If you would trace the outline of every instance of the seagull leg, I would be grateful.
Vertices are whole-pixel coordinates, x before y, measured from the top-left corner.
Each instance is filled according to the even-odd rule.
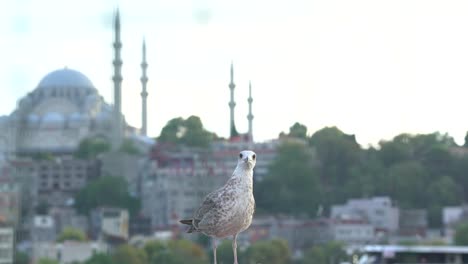
[[[213,252],[214,260],[214,264],[217,264],[217,260],[216,253],[217,243],[216,238],[213,237],[212,240]]]
[[[237,255],[237,235],[236,233],[233,237],[232,247],[233,249],[234,260],[234,264],[238,264]]]

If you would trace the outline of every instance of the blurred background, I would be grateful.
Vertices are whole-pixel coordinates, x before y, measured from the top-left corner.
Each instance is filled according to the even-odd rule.
[[[209,0],[141,1],[110,0],[96,1],[21,0],[0,2],[1,71],[0,114],[0,263],[136,263],[207,263],[211,261],[210,240],[204,236],[188,235],[178,221],[191,216],[206,194],[223,185],[234,170],[240,150],[251,149],[258,155],[254,178],[256,213],[251,227],[239,236],[239,253],[243,263],[468,263],[468,247],[468,232],[468,127],[465,122],[468,73],[468,3],[464,1],[255,1],[217,2]],[[231,240],[222,241],[218,250],[219,263],[232,263]]]

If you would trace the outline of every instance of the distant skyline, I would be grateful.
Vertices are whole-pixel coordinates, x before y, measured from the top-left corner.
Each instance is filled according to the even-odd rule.
[[[348,134],[355,134],[360,145],[377,144],[380,139],[390,139],[403,132],[414,133],[448,132],[461,145],[468,127],[468,22],[468,1],[409,1],[349,1],[345,0],[327,1],[298,0],[284,1],[253,1],[175,0],[171,1],[109,0],[97,1],[20,0],[0,2],[0,36],[2,40],[0,71],[0,115],[10,114],[16,107],[17,100],[36,87],[43,76],[66,65],[87,75],[108,103],[112,103],[113,13],[119,7],[122,22],[123,94],[122,108],[128,124],[141,127],[141,67],[141,45],[144,37],[147,45],[148,77],[148,136],[158,136],[163,126],[172,118],[196,115],[201,118],[206,129],[226,138],[229,134],[229,73],[231,60],[234,64],[236,127],[240,133],[247,132],[248,84],[252,81],[254,139],[258,142],[274,138],[297,122],[307,125],[310,134],[326,126],[336,126]]]

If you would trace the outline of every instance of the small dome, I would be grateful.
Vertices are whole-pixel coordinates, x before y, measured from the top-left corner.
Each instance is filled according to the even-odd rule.
[[[94,88],[92,83],[85,75],[78,71],[66,68],[54,71],[46,75],[39,83],[38,88],[59,87],[69,87],[90,88]]]

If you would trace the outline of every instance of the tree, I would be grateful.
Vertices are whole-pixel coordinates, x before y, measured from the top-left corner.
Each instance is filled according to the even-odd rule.
[[[78,149],[75,153],[75,157],[82,159],[93,159],[97,157],[100,153],[104,153],[110,151],[111,149],[111,144],[106,139],[102,138],[86,138],[81,141],[78,147]]]
[[[208,131],[204,129],[203,125],[199,117],[195,116],[191,116],[185,120],[180,117],[170,120],[162,130],[159,138],[158,138],[160,142],[163,142],[176,144],[180,144],[193,147],[200,147],[205,148],[209,146],[213,139],[217,137],[215,134]]]
[[[468,222],[464,222],[464,223],[459,224],[456,229],[455,234],[454,241],[456,245],[464,246],[468,246]]]
[[[337,264],[342,262],[346,260],[347,256],[342,244],[338,242],[330,242],[323,245],[318,245],[314,246],[308,250],[306,252],[303,260],[303,264]]]
[[[128,185],[126,181],[123,177],[103,176],[87,184],[84,188],[79,191],[75,197],[75,208],[82,214],[88,214],[93,209],[102,206],[116,207],[128,209],[132,216],[138,212],[140,207],[140,203],[138,199],[130,195],[128,191]]]
[[[18,251],[16,251],[14,262],[14,264],[28,264],[30,262],[28,254]]]
[[[80,242],[88,240],[87,239],[85,233],[81,230],[75,228],[69,227],[65,227],[57,239],[57,242],[72,241],[80,241]]]
[[[458,204],[462,199],[461,190],[454,180],[454,179],[448,176],[443,176],[429,184],[426,192],[430,194],[429,197],[429,221],[432,226],[440,226],[441,223],[442,207],[447,206],[453,206]]]
[[[141,152],[138,148],[134,143],[132,140],[128,139],[124,139],[120,147],[120,151],[131,155],[137,155],[141,154]]]
[[[295,142],[286,142],[279,146],[276,158],[269,168],[270,173],[260,182],[256,183],[254,190],[259,210],[271,213],[280,213],[300,215],[306,213],[310,215],[315,215],[321,200],[321,193],[319,183],[318,174],[313,165],[313,156],[310,149],[307,145]]]
[[[155,241],[151,241],[145,244],[144,249],[148,257],[149,263],[154,264],[162,263],[169,264],[182,264],[187,263],[187,260],[190,260],[190,263],[196,264],[200,264],[208,262],[208,258],[202,247],[190,241],[186,240],[172,240],[167,242]]]
[[[437,133],[413,135],[405,133],[397,136],[391,141],[380,141],[380,151],[381,157],[384,163],[388,167],[397,163],[412,160],[417,160],[421,162],[426,166],[431,166],[435,169],[445,169],[452,158],[448,152],[449,148],[456,146],[453,138],[446,134]]]
[[[382,141],[379,143],[380,147],[379,156],[385,166],[389,167],[397,163],[407,161],[413,158],[413,152],[409,144],[409,139],[410,135],[406,134],[401,134],[393,139],[392,141]]]
[[[307,127],[304,125],[300,123],[296,122],[290,127],[289,132],[289,136],[303,139],[307,139]]]
[[[338,202],[342,202],[343,197],[346,190],[343,190],[342,185],[350,180],[350,171],[352,168],[360,165],[360,160],[363,154],[359,145],[356,141],[354,135],[348,135],[344,133],[336,127],[326,127],[314,133],[310,139],[310,144],[316,152],[320,163],[320,178],[325,195],[324,198],[325,205],[332,204]]]
[[[38,260],[38,264],[58,264],[60,263],[56,260],[54,260],[47,258],[42,258]]]
[[[137,264],[144,264],[148,263],[146,252],[144,250],[133,247],[129,245],[123,245],[117,248],[117,249],[112,256],[113,264],[130,264],[128,263]]]
[[[388,178],[389,182],[385,182],[390,188],[390,193],[392,197],[398,201],[400,206],[404,208],[424,208],[426,205],[430,194],[426,191],[429,180],[427,177],[427,172],[424,166],[420,162],[414,161],[408,161],[393,165],[389,170]]]
[[[233,253],[232,244],[232,240],[228,239],[226,239],[221,242],[217,247],[217,260],[219,264],[229,264],[233,263],[234,256]],[[237,251],[238,259],[241,260],[243,259],[243,253],[239,247],[238,247]],[[213,254],[211,249],[210,256],[212,258],[213,258]]]
[[[320,246],[314,246],[305,252],[305,253],[302,264],[328,264],[327,260],[328,256],[326,254],[324,249]]]
[[[99,253],[95,254],[90,258],[83,263],[85,264],[114,264],[111,256],[103,253]]]
[[[269,241],[260,241],[255,243],[247,249],[245,258],[247,263],[258,263],[281,264],[286,264],[291,263],[291,254],[288,247],[287,242],[283,240],[273,240]]]

